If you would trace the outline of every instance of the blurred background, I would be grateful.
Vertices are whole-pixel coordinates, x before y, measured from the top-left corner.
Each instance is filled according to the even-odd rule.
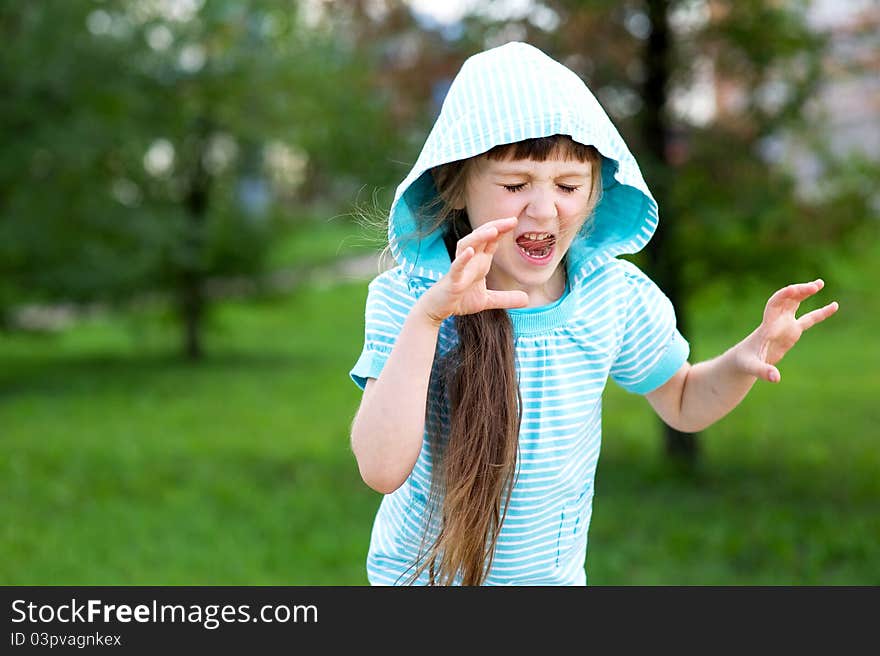
[[[586,566],[591,584],[880,585],[880,294],[880,4],[875,0],[754,1],[396,0],[53,0],[39,3],[2,0],[0,218],[0,585],[363,585],[370,528],[381,496],[363,485],[349,447],[349,428],[361,395],[347,375],[362,347],[366,283],[380,271],[384,233],[370,218],[384,218],[397,185],[412,165],[456,71],[469,54],[512,40],[528,40],[581,74],[627,140],[660,204],[661,227],[647,251],[634,257],[673,299],[695,362],[721,353],[757,327],[768,295],[788,283],[823,277],[827,285],[801,312],[838,300],[839,314],[808,333],[781,364],[781,385],[758,384],[734,413],[697,436],[666,431],[644,400],[609,383],[605,396],[604,441]]]

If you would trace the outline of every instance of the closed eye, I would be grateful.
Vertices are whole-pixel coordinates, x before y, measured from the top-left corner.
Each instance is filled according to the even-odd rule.
[[[522,183],[514,185],[504,185],[504,188],[509,191],[514,193],[520,191],[525,187],[525,183]],[[578,186],[574,186],[558,185],[561,190],[566,193],[572,193],[578,189]]]

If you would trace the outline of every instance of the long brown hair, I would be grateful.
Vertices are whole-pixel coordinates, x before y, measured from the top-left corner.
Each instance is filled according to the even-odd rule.
[[[432,389],[436,389],[440,407],[428,408],[425,419],[431,447],[432,482],[422,546],[409,582],[413,582],[427,569],[430,585],[481,585],[491,569],[495,548],[515,481],[519,432],[522,410],[516,367],[512,324],[506,310],[486,310],[479,313],[454,317],[458,342],[446,355],[437,357],[432,373]],[[454,259],[456,242],[472,230],[462,201],[468,176],[475,158],[440,165],[431,171],[439,196],[421,212],[422,230],[428,233],[444,225],[447,250]],[[601,188],[601,158],[595,147],[583,145],[563,134],[497,146],[484,155],[492,160],[527,159],[543,162],[554,155],[592,164],[590,211],[596,206]],[[432,533],[434,510],[442,505],[436,536],[425,550]]]

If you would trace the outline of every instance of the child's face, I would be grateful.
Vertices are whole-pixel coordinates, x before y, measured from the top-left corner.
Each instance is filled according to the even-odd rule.
[[[519,289],[528,292],[531,306],[549,303],[561,295],[564,285],[564,274],[559,265],[590,210],[591,166],[590,162],[553,158],[540,162],[526,159],[497,161],[482,157],[473,164],[466,186],[464,202],[473,229],[491,220],[508,217],[518,217],[518,224],[514,230],[501,237],[487,280],[488,288],[508,290]]]

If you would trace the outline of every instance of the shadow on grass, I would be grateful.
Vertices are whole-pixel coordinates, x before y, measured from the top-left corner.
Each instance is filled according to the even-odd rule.
[[[227,351],[209,355],[195,363],[172,354],[110,355],[79,355],[42,357],[34,356],[14,356],[5,359],[3,369],[0,373],[0,396],[9,398],[22,395],[45,394],[54,397],[98,392],[142,389],[167,380],[235,377],[243,374],[262,375],[268,374],[295,375],[298,370],[304,375],[327,362],[319,355],[284,352],[268,352],[264,349],[257,351]]]
[[[634,457],[631,451],[626,457],[613,454],[603,454],[597,476],[605,493],[610,488],[649,499],[656,494],[675,494],[685,496],[722,494],[729,495],[734,494],[744,502],[755,502],[771,497],[777,501],[809,505],[838,502],[856,502],[875,503],[880,496],[880,480],[871,464],[854,468],[832,462],[799,462],[788,453],[785,460],[777,460],[769,453],[766,460],[760,461],[753,458],[733,459],[728,456],[721,460],[702,457],[695,467],[687,468],[660,456],[655,457],[647,453],[642,458]]]
[[[691,473],[646,455],[643,459],[604,457],[599,467],[591,537],[590,573],[595,584],[700,585],[876,585],[880,580],[880,516],[876,511],[880,481],[869,465],[850,469],[833,463],[815,465],[789,461],[731,459],[703,462]]]

